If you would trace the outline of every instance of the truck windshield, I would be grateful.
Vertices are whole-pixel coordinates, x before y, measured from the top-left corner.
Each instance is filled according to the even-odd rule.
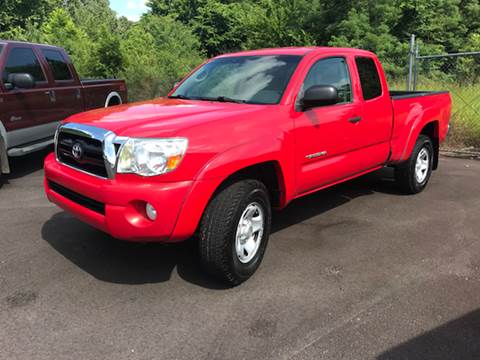
[[[170,97],[174,98],[215,101],[257,104],[276,104],[280,102],[286,87],[302,56],[279,55],[278,56],[244,56],[219,58],[205,64],[185,80]]]
[[[1,54],[3,49],[3,45],[1,43],[0,45],[0,54]]]

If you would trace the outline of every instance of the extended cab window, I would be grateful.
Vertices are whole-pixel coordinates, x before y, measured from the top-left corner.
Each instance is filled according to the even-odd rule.
[[[10,74],[19,73],[27,73],[33,76],[34,80],[38,82],[46,81],[46,79],[38,59],[37,57],[31,48],[13,48],[10,52],[8,56],[6,64],[2,76],[3,82],[6,83],[8,82],[8,78]]]
[[[352,90],[348,67],[344,58],[326,58],[318,61],[312,66],[306,77],[302,88],[302,92],[313,86],[323,85],[334,86],[338,91],[339,96],[342,100],[341,103],[347,103],[352,101]],[[303,96],[299,96],[300,99]]]
[[[362,90],[364,100],[369,100],[381,96],[382,92],[382,87],[376,65],[372,58],[364,57],[358,57],[355,59],[360,79]]]
[[[69,68],[61,52],[56,50],[41,50],[53,74],[54,80],[59,81],[66,81],[74,79],[73,78]]]

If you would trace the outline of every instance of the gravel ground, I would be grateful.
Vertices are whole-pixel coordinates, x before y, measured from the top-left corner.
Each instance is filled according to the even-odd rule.
[[[443,158],[426,191],[416,196],[401,196],[392,184],[390,171],[386,169],[294,202],[285,211],[275,214],[274,229],[263,265],[251,280],[237,288],[226,288],[204,275],[198,265],[194,241],[178,245],[141,245],[116,241],[80,222],[47,202],[43,194],[41,165],[45,152],[14,161],[14,170],[0,191],[0,358],[5,359],[383,359],[480,359],[480,162],[460,159]]]

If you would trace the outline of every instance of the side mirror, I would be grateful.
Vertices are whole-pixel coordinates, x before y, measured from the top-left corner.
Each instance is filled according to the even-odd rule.
[[[10,74],[8,77],[8,82],[13,86],[11,87],[15,87],[23,89],[31,89],[35,87],[35,81],[32,75],[27,73],[13,73],[15,74]]]
[[[340,99],[338,94],[338,90],[333,86],[325,85],[317,85],[309,88],[305,91],[303,98],[301,102],[303,109],[307,109],[315,107],[323,106],[332,105],[339,103]]]

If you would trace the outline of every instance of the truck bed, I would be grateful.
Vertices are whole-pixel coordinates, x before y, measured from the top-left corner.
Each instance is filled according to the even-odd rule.
[[[404,161],[408,158],[414,144],[411,139],[416,139],[422,127],[418,125],[424,119],[428,119],[437,124],[433,131],[432,137],[438,141],[435,146],[444,141],[448,130],[448,125],[450,117],[451,102],[451,98],[448,91],[390,91],[392,103],[394,119],[391,143],[391,155],[390,160],[392,163]]]
[[[435,95],[448,94],[448,91],[390,91],[390,97],[395,100],[398,100],[411,98],[428,96]]]
[[[125,80],[115,79],[81,79],[80,81],[82,85],[86,86],[97,85],[102,85],[112,83],[123,83],[124,81]]]
[[[85,109],[88,110],[106,106],[109,100],[109,97],[112,93],[121,98],[123,102],[127,102],[127,91],[125,81],[118,79],[83,79],[79,81],[85,92]]]

